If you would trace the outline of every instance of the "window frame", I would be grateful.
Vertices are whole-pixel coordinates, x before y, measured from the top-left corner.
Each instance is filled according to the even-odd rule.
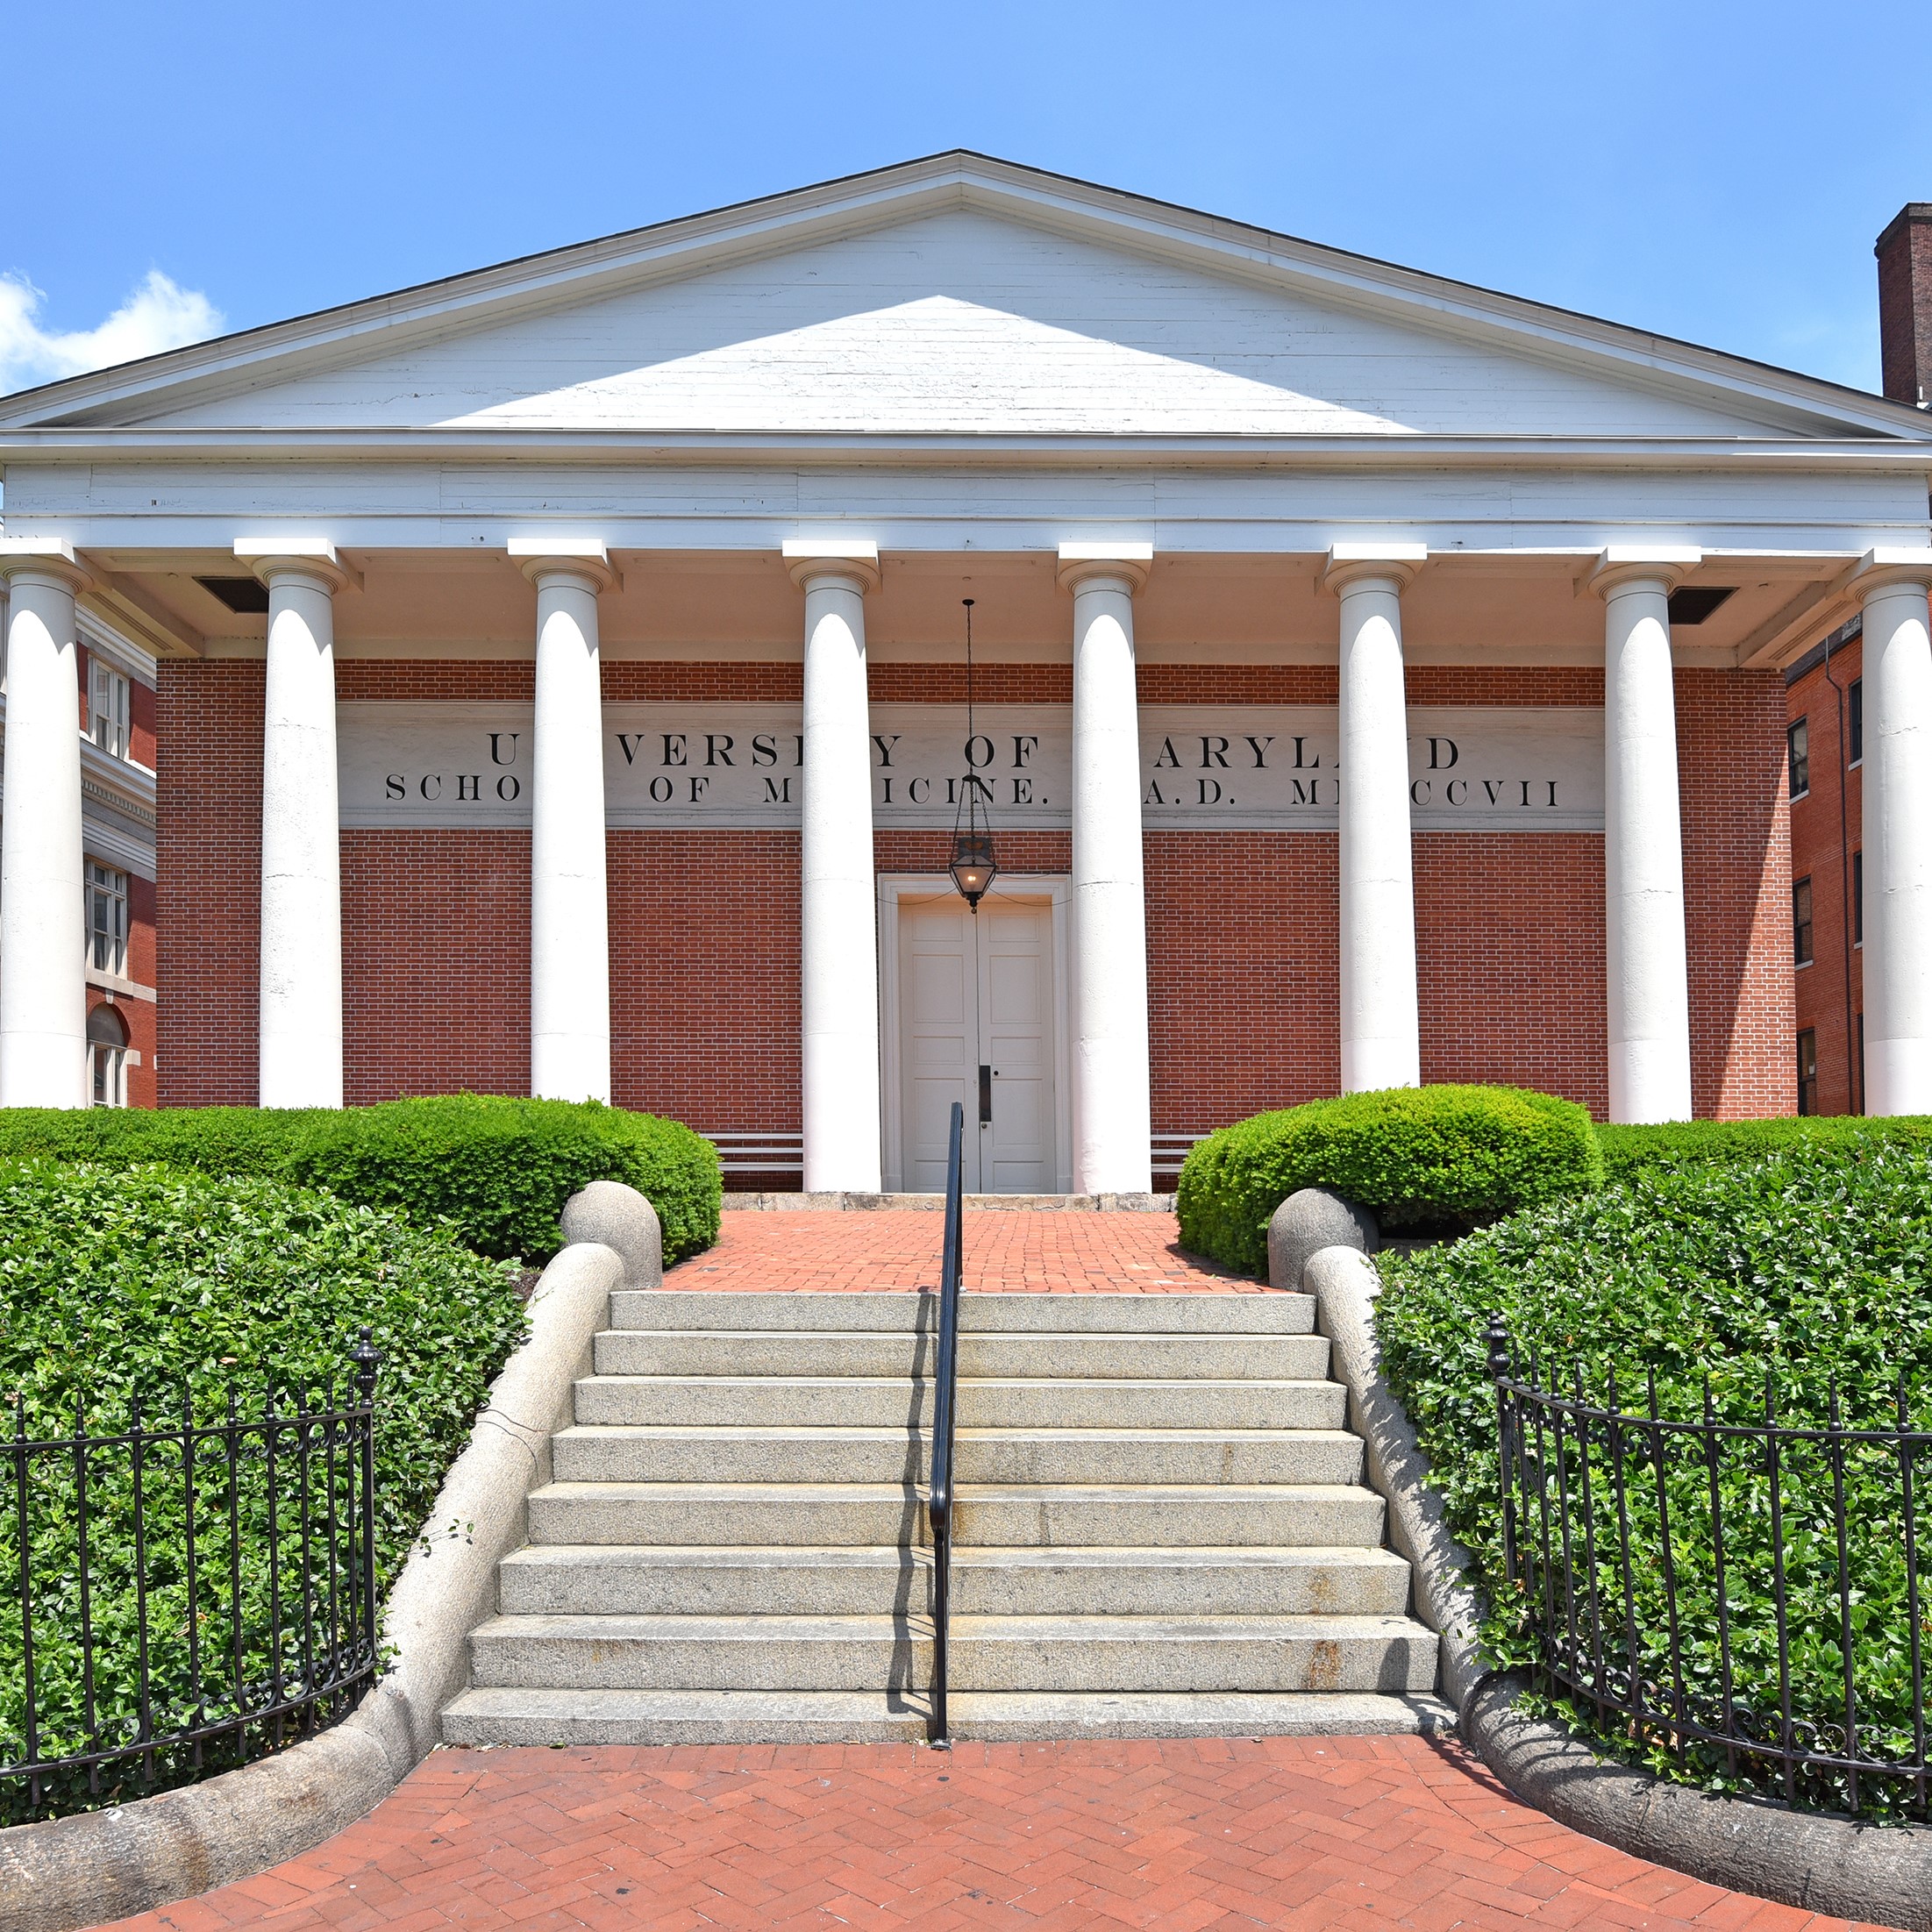
[[[1814,965],[1815,959],[1815,939],[1812,875],[1807,874],[1804,878],[1793,880],[1792,888],[1792,913],[1794,969]]]
[[[1807,796],[1810,789],[1808,774],[1808,716],[1787,723],[1787,781],[1789,800],[1793,803]]]
[[[128,873],[88,857],[83,866],[84,966],[89,972],[126,979],[130,924],[130,880]],[[96,915],[103,905],[109,909],[109,918],[104,929]],[[105,961],[101,956],[104,943],[109,957]]]
[[[1796,1038],[1797,1087],[1797,1109],[1800,1117],[1813,1117],[1818,1114],[1818,1077],[1815,1028],[1799,1030]]]
[[[1846,704],[1848,725],[1848,769],[1862,766],[1864,753],[1863,682],[1862,676],[1852,680],[1846,691]]]
[[[122,762],[132,760],[132,679],[109,660],[96,654],[89,660],[89,738],[101,751]]]

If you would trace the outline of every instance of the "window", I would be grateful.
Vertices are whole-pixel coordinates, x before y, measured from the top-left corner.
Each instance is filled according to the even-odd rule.
[[[1814,1116],[1818,1110],[1816,1043],[1814,1030],[1807,1029],[1799,1032],[1797,1038],[1797,1100],[1799,1115],[1805,1116]]]
[[[1793,802],[1808,793],[1808,738],[1807,720],[1800,719],[1790,724],[1787,731],[1789,795]]]
[[[96,658],[89,666],[89,716],[91,738],[97,746],[117,759],[126,759],[130,755],[130,684],[127,677]]]
[[[111,1003],[97,1004],[89,1015],[86,1027],[91,1101],[94,1106],[124,1107],[127,1104],[125,1082],[128,1036],[125,1023]]]
[[[1800,966],[1811,964],[1814,957],[1814,935],[1811,880],[1808,877],[1795,883],[1793,889],[1793,908],[1794,952],[1794,963]]]
[[[89,859],[86,864],[85,909],[88,965],[96,972],[123,977],[126,969],[128,917],[127,878],[125,873]]]
[[[1854,765],[1861,764],[1863,757],[1863,726],[1862,678],[1852,681],[1848,692],[1848,713],[1850,751],[1850,764]]]
[[[1863,944],[1863,859],[1861,851],[1852,854],[1852,902],[1853,935],[1855,945]]]

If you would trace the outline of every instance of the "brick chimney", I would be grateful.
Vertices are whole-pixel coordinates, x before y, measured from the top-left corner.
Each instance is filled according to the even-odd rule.
[[[1883,389],[1887,398],[1922,407],[1932,405],[1932,203],[1907,203],[1882,232],[1876,244],[1879,278]]]

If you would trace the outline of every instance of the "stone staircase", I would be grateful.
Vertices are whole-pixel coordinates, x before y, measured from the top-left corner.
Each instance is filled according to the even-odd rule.
[[[953,1734],[984,1738],[1406,1731],[1448,1722],[1435,1698],[1436,1636],[1409,1615],[1409,1567],[1382,1546],[1384,1503],[1369,1487],[1309,1298],[1296,1294],[968,1294],[963,1299],[951,1676]],[[553,1437],[553,1479],[529,1498],[530,1543],[501,1564],[498,1615],[473,1633],[473,1684],[444,1714],[451,1743],[804,1742],[924,1736],[931,1655],[931,1569],[924,1508],[937,1297],[893,1293],[719,1294],[620,1291],[567,1428]]]

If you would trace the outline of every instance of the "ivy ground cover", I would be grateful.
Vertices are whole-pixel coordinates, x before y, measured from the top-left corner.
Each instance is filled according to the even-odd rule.
[[[153,1729],[219,1717],[237,1683],[250,1698],[272,1680],[296,1681],[304,1666],[292,1457],[281,1476],[279,1561],[268,1562],[267,1486],[258,1464],[231,1483],[217,1452],[197,1474],[198,1573],[187,1576],[181,1455],[157,1450],[148,1460],[138,1526],[131,1458],[125,1449],[87,1457],[90,1650],[82,1650],[77,1459],[19,1453],[18,1440],[123,1431],[138,1401],[149,1418],[220,1422],[232,1388],[241,1415],[254,1418],[271,1397],[285,1413],[332,1382],[343,1398],[357,1332],[367,1326],[382,1358],[377,1394],[374,1540],[379,1593],[399,1571],[497,1372],[526,1330],[510,1268],[462,1247],[451,1230],[270,1180],[226,1179],[158,1166],[113,1169],[0,1159],[0,1378],[8,1489],[0,1502],[0,1765],[25,1759],[26,1637],[32,1636],[39,1756],[47,1759],[132,1736],[139,1713],[136,1530],[140,1529]],[[153,1782],[177,1783],[234,1762],[218,1753],[160,1755]],[[132,1793],[125,1774],[96,1794],[74,1779],[45,1808],[74,1809]],[[16,1781],[0,1776],[0,1823],[19,1815],[24,1796]],[[18,1501],[23,1479],[26,1499],[25,1552]],[[30,1614],[18,1585],[26,1556]]]
[[[1486,1371],[1484,1327],[1493,1312],[1507,1321],[1522,1368],[1534,1350],[1542,1379],[1603,1401],[1615,1372],[1624,1408],[1643,1410],[1652,1377],[1660,1413],[1689,1422],[1703,1415],[1706,1393],[1719,1420],[1750,1425],[1764,1421],[1768,1386],[1781,1420],[1824,1425],[1836,1403],[1848,1426],[1895,1431],[1901,1399],[1917,1429],[1932,1427],[1932,1151],[1866,1138],[1646,1172],[1597,1193],[1529,1208],[1449,1246],[1385,1260],[1378,1324],[1385,1374],[1414,1423],[1457,1533],[1473,1551],[1493,1608],[1484,1637],[1499,1662],[1529,1662],[1534,1652],[1525,1608],[1504,1581],[1494,1392]],[[1625,1530],[1601,1508],[1596,1570],[1575,1558],[1582,1615],[1600,1615],[1615,1662],[1632,1645],[1660,1701],[1672,1694],[1664,1552],[1669,1548],[1687,1704],[1709,1714],[1722,1704],[1725,1643],[1734,1698],[1776,1735],[1785,1685],[1800,1735],[1831,1750],[1846,1742],[1848,1653],[1860,1750],[1903,1764],[1918,1750],[1913,1698],[1913,1623],[1900,1462],[1895,1445],[1852,1445],[1840,1458],[1800,1446],[1781,1458],[1782,1521],[1774,1539],[1767,1458],[1740,1442],[1708,1466],[1702,1456],[1668,1456],[1661,1491],[1640,1437],[1631,1438]],[[1681,1764],[1651,1741],[1612,1730],[1606,1742],[1696,1783],[1783,1788],[1764,1765],[1705,1749]],[[1861,1780],[1857,1809],[1896,1816],[1913,1796],[1900,1780]],[[1839,1810],[1853,1801],[1843,1778],[1820,1772],[1800,1781],[1800,1801]],[[1779,1657],[1773,1540],[1782,1546],[1787,1643]],[[1729,1562],[1720,1589],[1711,1528],[1715,1484]],[[1921,1564],[1931,1540],[1917,1524]]]

